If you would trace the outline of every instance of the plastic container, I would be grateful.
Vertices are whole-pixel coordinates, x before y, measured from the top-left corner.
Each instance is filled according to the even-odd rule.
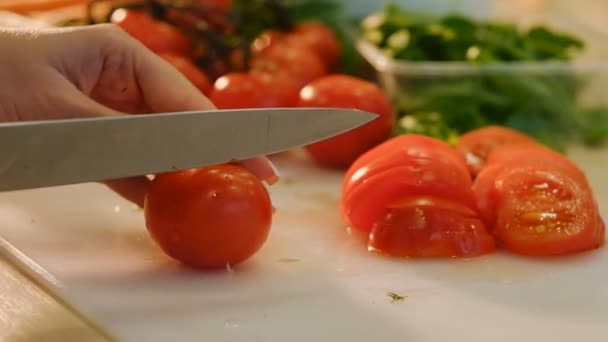
[[[361,40],[357,44],[358,50],[375,70],[378,81],[395,103],[402,117],[422,111],[431,112],[436,111],[440,114],[449,116],[444,120],[466,120],[465,116],[475,111],[484,111],[484,116],[493,115],[506,118],[503,124],[528,133],[534,133],[535,137],[561,149],[564,132],[579,131],[583,141],[591,145],[603,142],[608,135],[608,59],[596,58],[570,62],[518,62],[483,64],[474,64],[467,62],[411,62],[394,60],[369,43]],[[471,127],[480,123],[471,122]]]

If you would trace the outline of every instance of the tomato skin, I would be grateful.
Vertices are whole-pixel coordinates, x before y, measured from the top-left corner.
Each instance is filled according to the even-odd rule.
[[[232,5],[232,0],[198,0],[199,3],[204,6],[210,6],[214,8],[214,9],[229,10]]]
[[[268,30],[259,35],[252,44],[252,51],[257,54],[262,54],[280,45],[284,45],[294,49],[302,49],[313,52],[317,55],[323,63],[326,69],[330,70],[335,67],[341,55],[341,50],[339,42],[335,33],[329,28],[322,23],[314,21],[306,21],[296,25],[293,31],[287,32],[283,32],[276,30]]]
[[[470,184],[461,181],[466,177],[454,171],[451,165],[438,161],[427,164],[428,160],[414,162],[400,167],[394,167],[370,177],[366,177],[356,186],[352,187],[344,193],[341,208],[343,215],[349,225],[355,229],[368,232],[377,221],[381,219],[385,210],[393,207],[405,198],[433,197],[452,201],[454,205],[461,204],[476,212],[475,198],[470,188]]]
[[[365,179],[370,177],[389,168],[406,165],[417,160],[431,160],[438,159],[445,160],[453,167],[457,168],[458,176],[467,174],[464,158],[449,145],[442,141],[427,136],[412,134],[407,134],[394,137],[372,148],[364,153],[350,166],[345,175],[344,191]],[[461,180],[467,186],[471,185],[471,180],[466,177]],[[415,149],[409,147],[415,145]]]
[[[506,248],[515,253],[534,256],[543,256],[558,255],[579,252],[596,248],[604,243],[605,227],[591,189],[582,171],[566,158],[546,148],[530,146],[526,148],[513,146],[495,153],[489,160],[488,166],[480,172],[472,187],[478,199],[478,205],[488,226],[492,227],[495,235]]]
[[[236,72],[229,73],[217,79],[210,93],[210,100],[220,109],[262,108],[283,107],[292,107],[296,102],[299,88],[287,74],[279,73],[272,73],[261,71],[253,71],[248,73]]]
[[[285,33],[277,30],[267,30],[263,32],[258,36],[254,40],[251,45],[251,50],[253,54],[257,55],[262,54],[268,49],[270,49],[283,42],[284,42]]]
[[[266,99],[266,103],[259,106],[264,108],[275,107],[292,107],[297,103],[299,94],[300,87],[298,83],[292,78],[290,74],[282,71],[273,72],[269,72],[262,70],[252,70],[248,73],[260,82],[261,86],[258,90],[264,94]]]
[[[195,65],[192,60],[185,56],[167,52],[160,52],[158,55],[177,69],[181,73],[197,88],[205,95],[209,95],[212,88],[212,81],[206,76],[204,72]]]
[[[257,252],[264,244],[269,234],[272,218],[272,207],[269,194],[264,186],[252,173],[241,167],[230,164],[220,165],[161,174],[154,179],[145,199],[144,211],[146,226],[151,236],[167,255],[189,266],[197,268],[221,268],[245,261]]]
[[[456,148],[463,156],[466,161],[470,171],[473,176],[477,175],[485,165],[487,158],[495,151],[503,147],[514,145],[541,145],[531,137],[520,132],[506,127],[496,126],[488,126],[474,130],[463,135],[459,139]]]
[[[308,50],[313,51],[319,55],[326,66],[329,69],[333,68],[338,63],[341,53],[339,42],[335,33],[325,25],[319,22],[313,21],[308,21],[297,24],[294,30],[286,35],[285,40],[286,44],[303,47]]]
[[[496,249],[495,239],[485,232],[484,224],[478,217],[462,215],[449,210],[427,206],[389,209],[383,219],[375,224],[370,234],[369,248],[380,253],[395,257],[473,257],[493,253]]]
[[[157,20],[147,13],[143,11],[122,9],[118,9],[113,14],[111,18],[111,22],[115,23],[130,35],[139,41],[150,50],[156,53],[163,52],[170,52],[182,55],[189,55],[191,51],[191,43],[188,37],[181,31],[177,28],[167,23]]]
[[[264,100],[263,95],[255,90],[259,87],[259,82],[246,73],[232,72],[218,78],[215,82],[209,98],[218,109],[223,109],[257,108]]]
[[[315,161],[319,164],[326,167],[342,169],[348,168],[361,154],[384,141],[391,135],[395,122],[395,114],[391,102],[383,91],[376,85],[370,82],[347,75],[335,74],[322,77],[310,83],[301,90],[297,107],[322,107],[358,109],[380,115],[375,120],[352,130],[325,140],[308,145],[306,149]]]
[[[295,81],[300,88],[312,81],[327,74],[327,70],[320,57],[313,52],[302,48],[297,48],[282,44],[278,44],[266,50],[261,54],[254,56],[251,61],[251,69],[254,70],[272,72],[270,73],[283,72],[289,74],[291,78]]]
[[[550,165],[554,168],[562,169],[566,172],[575,177],[580,182],[587,182],[587,178],[583,171],[572,161],[563,155],[542,145],[510,145],[494,151],[488,157],[486,163],[487,166],[516,164],[523,165]]]
[[[404,257],[471,257],[493,252],[496,248],[493,237],[488,234],[478,212],[472,187],[472,181],[462,157],[446,143],[430,137],[411,134],[389,139],[359,157],[347,171],[343,184],[340,208],[343,219],[353,229],[369,234],[368,248],[391,256]]]
[[[476,212],[476,201],[471,189],[472,183],[462,159],[448,144],[430,137],[412,134],[392,138],[370,150],[358,158],[347,171],[343,183],[341,209],[346,222],[354,228],[368,233],[376,221],[381,219],[386,208],[392,207],[406,199],[432,196],[435,200],[444,199],[468,208]]]

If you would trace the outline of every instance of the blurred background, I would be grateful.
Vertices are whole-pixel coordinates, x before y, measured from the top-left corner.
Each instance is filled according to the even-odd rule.
[[[391,3],[398,4],[412,11],[420,11],[442,15],[455,12],[482,19],[493,18],[507,19],[523,25],[527,25],[539,22],[583,36],[591,42],[593,51],[604,54],[608,49],[608,1],[602,0],[580,0],[576,1],[570,0],[396,0],[392,1],[348,0],[339,0],[352,16],[364,16],[381,8],[385,5]]]

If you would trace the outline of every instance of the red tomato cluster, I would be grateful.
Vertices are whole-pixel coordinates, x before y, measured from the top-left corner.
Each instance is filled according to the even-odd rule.
[[[320,23],[314,22],[299,23],[292,32],[268,31],[260,35],[252,44],[252,56],[248,72],[231,72],[224,75],[217,80],[209,98],[218,108],[225,109],[250,108],[291,107],[296,106],[301,88],[310,82],[327,74],[337,61],[339,54],[339,44],[333,32]],[[326,56],[325,50],[311,49],[312,45],[333,51],[330,60]],[[262,77],[265,81],[259,82]],[[233,58],[238,60],[239,56]]]
[[[351,131],[305,147],[312,158],[322,166],[336,168],[346,168],[361,154],[387,139],[391,135],[395,122],[394,110],[387,95],[374,83],[355,77],[332,72],[340,57],[340,47],[336,36],[329,28],[317,22],[305,22],[297,25],[291,32],[269,31],[263,33],[255,40],[252,46],[253,55],[250,71],[229,73],[219,78],[215,83],[210,98],[217,107],[225,109],[282,107],[317,107],[350,108],[362,110],[378,114],[379,118],[370,123]]]
[[[333,73],[341,55],[340,46],[337,36],[332,30],[320,22],[312,21],[297,23],[290,32],[269,30],[259,35],[253,42],[251,48],[252,53],[247,70],[231,71],[219,60],[208,74],[194,64],[192,58],[193,50],[189,38],[177,27],[165,22],[159,21],[143,11],[121,9],[113,12],[112,21],[172,65],[187,78],[220,109],[291,107],[334,107],[358,109],[379,114],[379,118],[359,128],[324,141],[306,147],[312,158],[322,166],[340,168],[347,168],[358,156],[388,138],[393,130],[395,118],[392,106],[388,98],[376,84],[359,78]],[[231,2],[226,0],[201,0],[201,4],[222,12],[229,8]],[[245,66],[241,51],[236,49],[230,57],[236,65]]]
[[[352,227],[369,235],[369,248],[393,256],[426,257],[468,257],[491,253],[500,245],[518,254],[547,256],[578,252],[593,249],[603,244],[605,227],[600,215],[590,187],[583,173],[573,162],[522,134],[506,128],[488,127],[465,134],[455,148],[433,138],[415,135],[405,135],[391,139],[365,153],[352,164],[346,175],[342,192],[341,211],[346,222]]]
[[[192,53],[192,46],[191,41],[185,33],[175,26],[168,23],[157,20],[146,12],[135,10],[120,9],[113,12],[111,21],[116,24],[133,37],[173,66],[204,94],[208,95],[212,88],[212,80],[207,76],[203,70],[196,66],[191,57]]]

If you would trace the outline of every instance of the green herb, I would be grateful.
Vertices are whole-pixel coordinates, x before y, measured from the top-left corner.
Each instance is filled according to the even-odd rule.
[[[360,36],[397,60],[415,63],[423,61],[446,62],[458,62],[477,67],[455,72],[434,74],[412,73],[399,80],[403,91],[396,100],[399,119],[395,134],[414,133],[429,135],[454,144],[460,134],[486,125],[502,125],[523,131],[558,151],[564,151],[566,142],[577,139],[589,145],[600,145],[608,136],[608,107],[588,108],[579,104],[582,92],[588,81],[587,76],[573,71],[556,69],[503,69],[490,67],[502,62],[547,62],[569,63],[584,47],[583,41],[576,37],[540,26],[524,30],[511,23],[488,21],[478,21],[459,15],[449,15],[438,17],[408,12],[395,5],[388,5],[385,9],[362,20],[360,24]]]
[[[413,61],[469,61],[474,62],[509,61],[570,60],[573,54],[583,49],[584,45],[580,39],[563,33],[554,32],[545,27],[535,26],[526,31],[513,24],[493,21],[475,21],[464,16],[452,14],[441,17],[430,16],[406,11],[394,4],[390,4],[381,12],[368,17],[360,23],[361,36],[388,53],[398,59]]]
[[[392,304],[393,303],[402,301],[406,299],[407,297],[408,296],[403,296],[395,293],[393,292],[387,292],[387,297],[388,295],[391,299]]]

